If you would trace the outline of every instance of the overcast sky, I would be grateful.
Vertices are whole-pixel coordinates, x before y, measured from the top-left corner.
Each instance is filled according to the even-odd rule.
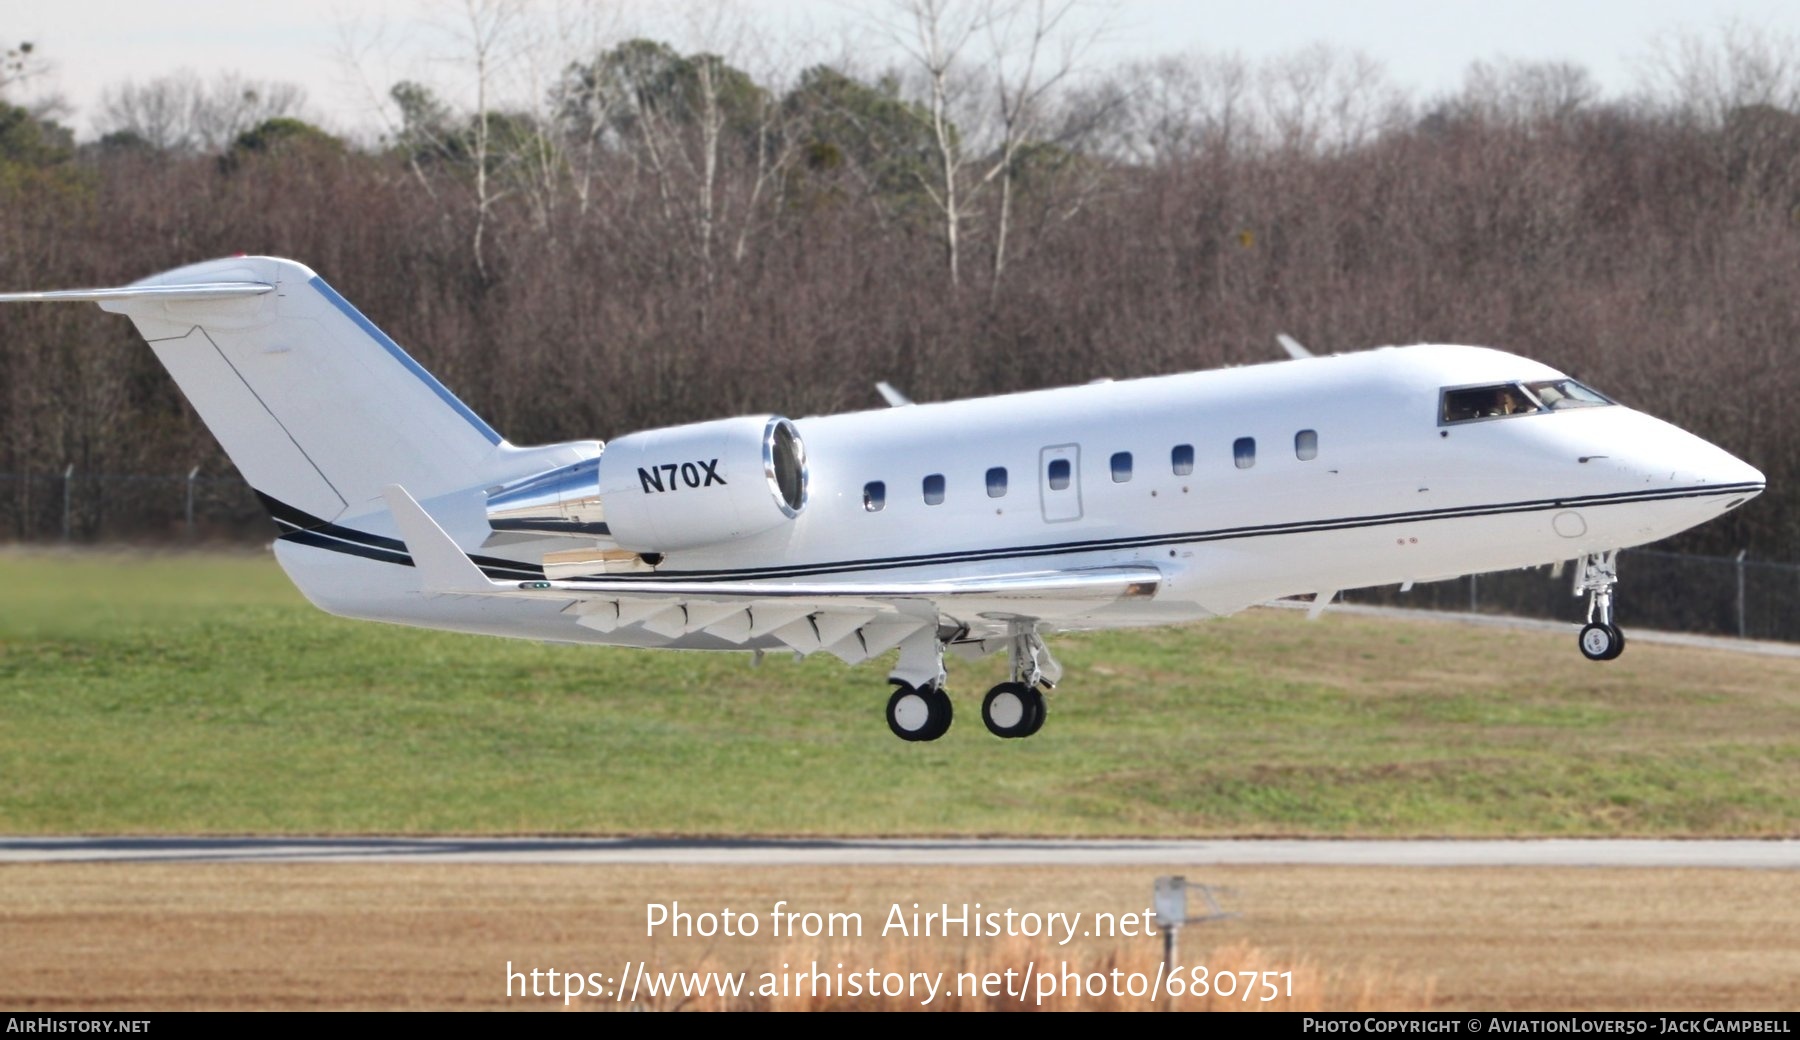
[[[1102,61],[1204,50],[1237,51],[1256,59],[1323,43],[1364,52],[1383,62],[1395,83],[1421,97],[1454,89],[1472,60],[1500,58],[1579,62],[1611,94],[1627,93],[1656,41],[1684,29],[1713,34],[1726,22],[1800,36],[1800,4],[1791,0],[1298,0],[1120,0],[1111,6],[1112,31]],[[76,106],[71,122],[85,137],[102,87],[128,79],[145,80],[186,67],[208,77],[220,71],[299,83],[307,90],[310,116],[338,132],[380,127],[371,99],[402,75],[433,82],[454,98],[456,71],[443,57],[454,48],[442,24],[461,7],[460,0],[365,0],[361,3],[305,2],[258,4],[234,0],[0,0],[0,42],[32,41],[54,70],[45,85]],[[867,59],[879,41],[867,28],[867,12],[889,9],[885,0],[740,0],[736,6],[756,23],[787,40],[816,40],[809,57],[828,57],[848,46]],[[656,13],[669,9],[666,1],[614,0],[627,26],[646,35],[679,39],[682,22]],[[347,37],[363,46],[359,63],[345,62]]]

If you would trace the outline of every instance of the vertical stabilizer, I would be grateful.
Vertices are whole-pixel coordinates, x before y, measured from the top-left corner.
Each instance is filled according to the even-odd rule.
[[[466,486],[503,441],[498,434],[309,268],[289,260],[258,257],[211,261],[160,274],[119,292],[90,296],[105,309],[129,316],[252,487],[281,515],[327,520],[380,508],[382,487],[400,483],[422,499]],[[228,292],[225,286],[267,285],[264,293]],[[184,294],[187,286],[212,287]]]

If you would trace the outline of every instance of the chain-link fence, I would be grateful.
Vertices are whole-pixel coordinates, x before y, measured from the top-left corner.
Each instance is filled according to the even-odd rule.
[[[274,529],[253,492],[238,476],[158,475],[85,474],[69,468],[57,473],[0,474],[0,529],[18,541],[254,541],[272,537]],[[1616,610],[1621,626],[1717,634],[1800,642],[1800,566],[1736,558],[1673,554],[1639,549],[1620,553]],[[1586,599],[1572,596],[1573,564],[1494,573],[1416,586],[1403,592],[1394,586],[1347,591],[1347,602],[1572,620],[1582,617]]]
[[[153,475],[82,473],[70,467],[59,472],[24,474],[0,473],[0,531],[17,541],[246,541],[273,537],[274,527],[252,490],[237,476],[204,476],[194,469],[183,475]]]
[[[1618,558],[1619,583],[1615,590],[1615,616],[1621,627],[1704,633],[1759,639],[1800,641],[1800,566],[1729,557],[1675,554],[1643,549],[1622,550]],[[1487,613],[1574,621],[1585,616],[1586,598],[1573,595],[1576,562],[1478,575],[1417,586],[1403,592],[1392,586],[1346,592],[1344,601],[1437,610]]]

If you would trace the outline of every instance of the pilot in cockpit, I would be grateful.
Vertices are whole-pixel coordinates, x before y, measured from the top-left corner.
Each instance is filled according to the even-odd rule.
[[[1478,411],[1480,417],[1507,416],[1536,411],[1536,405],[1523,395],[1516,387],[1510,386],[1493,387],[1491,400]]]

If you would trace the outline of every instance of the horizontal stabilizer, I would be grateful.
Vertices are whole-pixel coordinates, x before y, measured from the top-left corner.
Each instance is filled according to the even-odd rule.
[[[162,285],[146,285],[106,288],[0,293],[0,302],[65,302],[72,301],[103,302],[162,297],[192,300],[220,299],[262,295],[274,289],[269,283],[245,281]]]
[[[508,587],[490,580],[469,558],[404,488],[397,484],[383,487],[383,495],[399,529],[426,591],[438,593],[491,593]]]

